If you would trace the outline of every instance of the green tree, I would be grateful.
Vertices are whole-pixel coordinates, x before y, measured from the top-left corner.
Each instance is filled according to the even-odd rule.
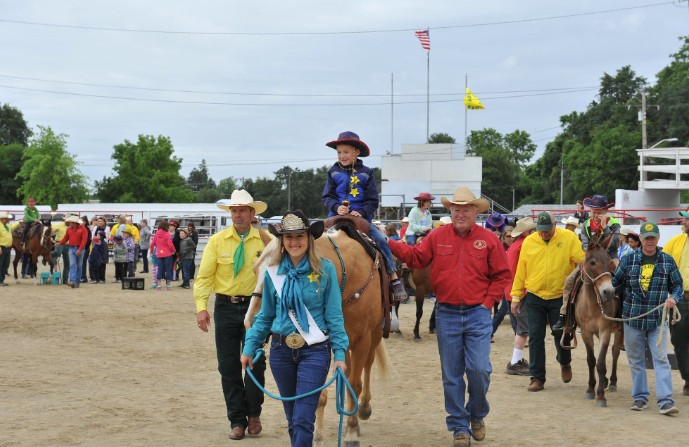
[[[0,160],[3,160],[0,164],[0,191],[0,204],[15,204],[19,202],[17,192],[21,185],[21,181],[17,176],[22,166],[22,161],[24,153],[25,147],[18,143],[14,143],[9,145],[0,145]]]
[[[689,144],[689,36],[684,36],[680,38],[682,45],[679,51],[671,56],[674,60],[657,74],[658,83],[651,90],[651,98],[659,107],[649,109],[649,127],[648,131],[649,143],[667,138],[678,138],[680,146]]]
[[[10,145],[16,143],[26,147],[30,138],[33,134],[23,116],[22,112],[15,108],[7,104],[0,104],[0,145]]]
[[[455,144],[456,142],[453,137],[446,133],[434,133],[429,136],[427,140],[427,144]]]
[[[218,192],[221,198],[230,198],[231,194],[234,190],[238,189],[238,184],[237,180],[232,177],[228,177],[219,181],[217,188]]]
[[[199,203],[210,203],[215,202],[222,197],[214,181],[209,175],[205,159],[204,158],[198,168],[192,169],[187,180],[188,187],[194,192],[194,202]]]
[[[55,134],[50,127],[38,126],[39,134],[30,140],[29,145],[24,152],[23,164],[17,175],[18,179],[23,179],[23,183],[17,192],[23,202],[29,197],[35,197],[38,203],[49,204],[53,209],[57,208],[58,203],[76,203],[83,202],[88,196],[86,178],[78,169],[75,157],[68,153],[65,134]]]
[[[114,146],[111,158],[115,161],[114,171],[115,175],[111,177],[104,177],[102,181],[96,183],[96,195],[102,202],[143,203],[150,202],[154,203],[167,202],[176,203],[193,202],[194,192],[188,187],[184,178],[180,173],[182,159],[174,155],[174,149],[170,138],[162,136],[139,135],[136,144],[126,140],[122,143]]]

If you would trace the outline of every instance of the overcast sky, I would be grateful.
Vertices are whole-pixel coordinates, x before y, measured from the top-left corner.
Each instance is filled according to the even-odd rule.
[[[68,150],[77,156],[82,172],[93,181],[112,174],[112,146],[143,134],[170,136],[186,175],[205,158],[214,179],[268,176],[286,164],[303,170],[334,163],[336,153],[323,145],[345,130],[357,132],[373,151],[366,163],[377,167],[386,151],[399,153],[401,144],[425,143],[427,58],[413,30],[430,28],[430,133],[445,131],[463,143],[465,130],[463,103],[465,80],[487,109],[468,112],[468,131],[492,127],[503,133],[525,129],[541,149],[559,132],[559,116],[583,109],[595,98],[601,76],[627,65],[654,84],[656,73],[670,62],[670,55],[680,48],[679,36],[689,34],[689,10],[686,2],[664,2],[657,0],[484,1],[448,0],[283,1],[267,0],[257,2],[120,0],[116,2],[0,0],[0,101],[20,109],[30,126],[44,125],[68,136]],[[394,73],[394,116],[391,120],[391,78]]]

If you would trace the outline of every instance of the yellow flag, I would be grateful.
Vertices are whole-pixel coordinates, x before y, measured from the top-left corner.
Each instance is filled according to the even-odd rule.
[[[480,101],[473,93],[469,88],[466,88],[466,94],[464,100],[464,102],[466,109],[472,110],[485,109],[484,105]]]

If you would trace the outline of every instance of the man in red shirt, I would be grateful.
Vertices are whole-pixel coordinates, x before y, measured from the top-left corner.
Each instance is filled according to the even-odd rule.
[[[69,281],[72,288],[78,288],[81,281],[84,250],[88,237],[88,230],[81,224],[78,216],[71,216],[64,220],[69,227],[64,237],[55,246],[67,244],[70,263]]]
[[[528,323],[526,307],[515,306],[511,304],[510,317],[515,334],[514,343],[514,347],[511,361],[507,364],[506,373],[512,375],[530,376],[529,364],[523,358],[523,352],[526,345],[528,334]],[[506,255],[512,278],[516,272],[523,242],[526,237],[535,231],[536,224],[531,217],[524,217],[517,222],[516,226],[512,231],[512,237],[516,238],[507,251]],[[511,293],[512,283],[511,281],[505,291],[506,300],[512,301]]]
[[[448,430],[453,432],[455,447],[470,446],[471,437],[478,441],[485,439],[485,425],[483,420],[489,412],[489,406],[486,396],[488,390],[492,368],[490,361],[490,342],[492,331],[491,310],[494,304],[500,302],[505,290],[510,283],[511,277],[503,245],[494,234],[476,224],[477,215],[486,211],[490,205],[486,199],[476,197],[468,188],[461,187],[456,189],[452,200],[442,197],[442,204],[451,211],[452,225],[445,225],[434,230],[419,244],[413,246],[390,242],[392,253],[413,268],[424,268],[431,264],[430,272],[432,287],[437,299],[436,324],[438,344],[441,363]],[[465,388],[470,395],[465,407]],[[465,373],[467,377],[466,386],[464,380]]]

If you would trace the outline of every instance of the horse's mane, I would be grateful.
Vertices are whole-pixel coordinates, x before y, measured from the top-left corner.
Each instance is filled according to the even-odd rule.
[[[609,235],[601,240],[603,234],[592,237],[588,245],[587,251],[599,248],[606,249],[613,235]]]
[[[371,258],[372,260],[376,260],[376,251],[369,241],[364,238],[355,228],[352,224],[346,221],[342,221],[334,224],[331,230],[340,230],[344,232],[350,238],[356,241],[361,244],[364,248],[366,252]]]

